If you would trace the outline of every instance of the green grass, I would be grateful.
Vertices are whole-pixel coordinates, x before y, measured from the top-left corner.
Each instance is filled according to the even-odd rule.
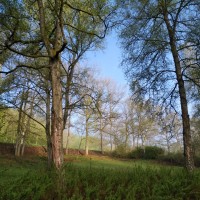
[[[145,199],[152,200],[191,200],[200,199],[200,171],[196,170],[193,174],[188,174],[183,168],[160,165],[151,161],[136,161],[112,159],[105,157],[94,157],[72,156],[67,156],[64,168],[60,174],[58,174],[54,171],[48,171],[46,167],[46,159],[33,157],[20,159],[5,157],[0,157],[0,199],[5,200],[24,200],[29,199],[40,200],[38,199],[47,200],[56,199],[77,200],[81,199],[88,200],[119,200],[123,199],[132,200],[141,200]]]
[[[153,161],[143,160],[139,160],[121,159],[116,159],[104,156],[105,157],[91,156],[86,157],[84,156],[67,156],[66,159],[73,163],[76,166],[93,168],[108,169],[131,169],[136,167],[139,166],[143,168],[150,167],[155,168],[159,168],[163,166],[157,163]]]

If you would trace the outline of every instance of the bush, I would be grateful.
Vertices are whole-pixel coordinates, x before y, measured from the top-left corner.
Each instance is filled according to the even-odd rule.
[[[162,148],[155,146],[147,146],[144,148],[139,147],[129,153],[129,157],[131,158],[140,159],[157,159],[159,156],[164,154],[164,150]]]
[[[144,149],[140,147],[135,148],[137,149],[132,150],[129,154],[129,158],[138,159],[140,159],[144,157]]]
[[[147,146],[146,148],[145,146],[145,151],[144,158],[147,159],[157,159],[159,155],[163,155],[164,154],[164,150],[162,148],[155,146]]]
[[[120,158],[124,158],[128,157],[127,154],[127,147],[123,144],[119,145],[118,145],[114,151],[112,151],[111,155],[114,157]]]
[[[169,163],[174,165],[183,166],[184,166],[184,158],[183,153],[170,153],[166,155],[160,155],[158,158],[158,160],[164,162]]]
[[[200,167],[200,157],[199,156],[195,156],[194,161],[195,161],[195,165],[196,167]]]
[[[166,155],[160,155],[158,158],[159,161],[169,163],[173,165],[182,166],[186,165],[185,164],[185,161],[183,153],[170,153]],[[196,167],[200,167],[200,157],[195,156],[194,159],[195,165]]]

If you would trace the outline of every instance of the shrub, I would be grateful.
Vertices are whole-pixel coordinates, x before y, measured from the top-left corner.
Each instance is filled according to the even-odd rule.
[[[132,150],[129,154],[129,158],[138,159],[140,159],[144,157],[144,149],[140,147],[135,148],[137,149]]]
[[[113,150],[111,154],[113,157],[124,158],[128,157],[127,154],[127,147],[123,144],[119,145],[118,145],[114,151]]]
[[[164,150],[162,148],[155,146],[146,146],[145,148],[144,159],[157,159],[159,155],[163,155],[164,154]]]
[[[160,155],[158,158],[158,160],[164,162],[169,163],[174,165],[183,166],[184,166],[184,158],[183,153],[170,153],[166,155]]]
[[[194,161],[195,161],[195,165],[196,167],[200,167],[200,157],[199,156],[195,156]]]
[[[184,166],[185,162],[183,153],[170,153],[166,155],[159,155],[158,158],[159,161],[169,163],[173,165],[182,166]],[[195,156],[194,159],[195,165],[196,167],[200,167],[200,157]]]
[[[158,155],[162,155],[164,154],[164,150],[162,148],[155,146],[147,146],[144,148],[139,147],[129,153],[129,157],[131,158],[140,159],[156,159],[160,156]]]

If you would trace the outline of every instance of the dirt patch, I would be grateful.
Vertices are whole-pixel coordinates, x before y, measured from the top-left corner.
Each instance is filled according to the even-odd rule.
[[[47,150],[46,147],[42,146],[25,146],[24,155],[27,156],[45,156],[46,158],[47,154]],[[0,155],[14,155],[15,149],[15,144],[7,143],[0,143]],[[85,153],[85,151],[84,150],[74,149],[69,149],[68,152],[71,155],[84,155]],[[99,151],[97,151],[89,150],[89,155],[100,156],[102,156],[102,153]],[[63,151],[65,152],[65,148]]]

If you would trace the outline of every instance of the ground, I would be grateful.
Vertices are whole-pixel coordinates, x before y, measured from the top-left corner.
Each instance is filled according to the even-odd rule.
[[[200,199],[200,171],[196,170],[193,174],[188,174],[184,168],[158,164],[158,163],[152,161],[136,160],[127,160],[115,159],[104,156],[87,156],[73,155],[65,156],[65,163],[63,168],[59,173],[52,169],[48,171],[46,157],[36,156],[26,156],[22,158],[17,158],[10,155],[5,156],[0,156],[0,199],[5,200],[17,200],[21,199],[26,200],[32,199],[37,200],[51,200],[56,199],[71,200],[69,199],[98,200],[132,199],[141,200],[145,199],[158,200],[176,200],[180,199],[191,200]]]

